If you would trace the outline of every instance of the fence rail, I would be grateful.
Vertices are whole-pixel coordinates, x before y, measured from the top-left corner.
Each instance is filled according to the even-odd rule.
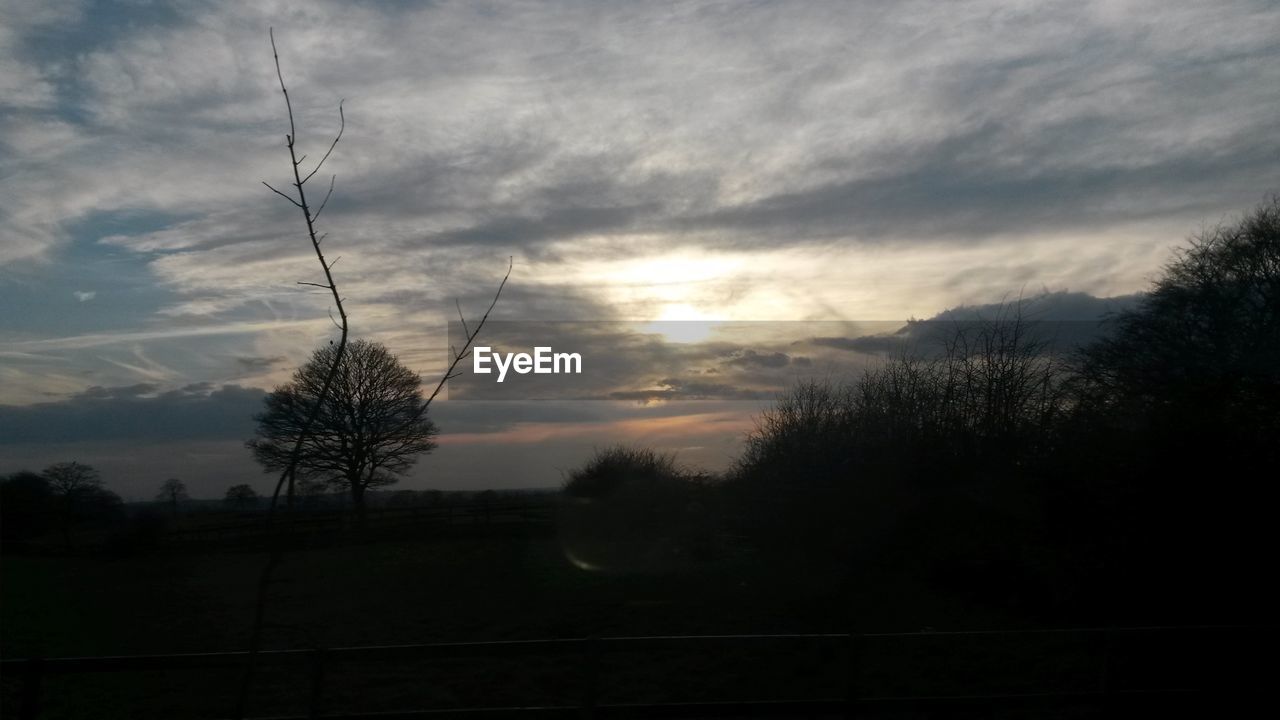
[[[1185,709],[1185,702],[1222,692],[1220,688],[1184,687],[1156,688],[1114,688],[1109,681],[1107,655],[1103,656],[1096,688],[1086,690],[911,696],[863,696],[858,690],[863,651],[868,641],[941,642],[966,637],[1028,637],[1072,634],[1099,637],[1107,649],[1119,638],[1145,635],[1182,636],[1207,633],[1234,634],[1254,638],[1263,648],[1270,646],[1280,626],[1236,625],[1200,625],[1196,626],[1162,626],[882,633],[587,637],[583,638],[415,644],[305,649],[266,650],[258,653],[259,664],[308,664],[312,681],[309,715],[278,717],[318,717],[326,665],[333,663],[437,658],[555,656],[575,656],[581,659],[583,671],[582,701],[577,706],[437,709],[361,714],[324,714],[325,718],[468,718],[507,717],[672,717],[836,715],[887,707],[940,711],[970,711],[974,709],[1061,706],[1080,703],[1151,708],[1152,703],[1168,700]],[[598,704],[599,658],[607,652],[655,652],[674,649],[729,650],[765,643],[827,644],[844,650],[848,670],[845,697],[779,701],[748,701],[613,705]],[[20,719],[31,720],[39,715],[42,681],[47,676],[138,671],[244,668],[251,655],[248,651],[92,657],[0,659],[0,674],[22,678]],[[1272,694],[1270,688],[1237,688],[1244,693]]]
[[[556,507],[548,503],[538,504],[471,503],[452,505],[395,507],[368,509],[359,518],[347,509],[301,510],[283,517],[274,527],[269,528],[258,519],[170,529],[162,537],[166,545],[182,547],[191,545],[253,543],[274,535],[297,538],[309,536],[341,537],[344,529],[359,528],[362,533],[376,535],[384,532],[428,526],[438,527],[512,525],[528,526],[550,524],[554,519]]]

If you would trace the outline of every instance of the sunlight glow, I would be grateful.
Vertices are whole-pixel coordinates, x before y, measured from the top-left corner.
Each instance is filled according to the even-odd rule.
[[[664,308],[658,319],[641,327],[641,332],[661,334],[668,342],[681,343],[698,343],[708,339],[719,322],[691,305],[682,303],[668,303]]]

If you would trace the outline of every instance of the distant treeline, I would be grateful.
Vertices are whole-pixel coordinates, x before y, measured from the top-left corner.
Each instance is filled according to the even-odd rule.
[[[153,501],[127,503],[105,486],[94,467],[73,461],[53,464],[41,472],[21,471],[0,479],[0,547],[5,553],[80,550],[134,554],[159,548],[168,536],[210,532],[223,525],[229,526],[252,522],[269,508],[270,498],[261,496],[245,483],[229,485],[222,500],[190,499],[183,483],[174,477],[165,481]],[[488,508],[524,504],[556,494],[554,488],[468,491],[418,490],[369,491],[365,504],[370,509]],[[294,510],[301,513],[339,513],[351,508],[348,494],[311,482],[296,496]]]
[[[1173,258],[1138,308],[1109,319],[1103,338],[1063,356],[1017,302],[985,319],[957,323],[932,346],[894,356],[853,382],[806,383],[794,388],[760,416],[740,458],[726,476],[717,480],[680,468],[673,458],[642,448],[610,447],[569,476],[564,490],[581,505],[571,529],[570,546],[584,564],[653,567],[716,551],[726,538],[741,538],[756,549],[760,562],[837,568],[850,594],[930,593],[962,598],[1018,616],[1064,623],[1236,622],[1269,619],[1277,598],[1269,577],[1276,550],[1276,472],[1280,450],[1280,202],[1272,201],[1240,222],[1204,233]]]

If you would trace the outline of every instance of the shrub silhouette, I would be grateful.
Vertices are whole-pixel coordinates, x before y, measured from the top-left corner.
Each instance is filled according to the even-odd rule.
[[[563,489],[570,500],[561,518],[560,535],[567,554],[581,566],[618,571],[665,571],[708,553],[710,527],[702,498],[706,494],[705,477],[680,468],[674,456],[646,448],[617,445],[597,451],[584,466],[570,472]]]
[[[993,318],[956,324],[938,335],[938,346],[892,357],[851,383],[809,382],[795,386],[760,415],[726,487],[739,529],[764,550],[844,568],[851,582],[876,582],[876,572],[903,575],[916,586],[955,585],[967,577],[986,576],[982,587],[1006,602],[1020,604],[1034,599],[1007,592],[1010,587],[1026,588],[1024,594],[1040,595],[1042,582],[1022,550],[1043,523],[1038,480],[1056,423],[1064,410],[1063,367],[1017,305],[1005,307]]]
[[[657,485],[680,480],[680,474],[673,455],[658,453],[652,449],[615,445],[596,452],[583,467],[570,472],[563,491],[571,497],[586,498],[601,498],[610,496],[623,487],[641,484]]]
[[[1280,199],[1273,199],[1236,223],[1214,228],[1192,239],[1190,247],[1178,253],[1139,307],[1114,319],[1110,335],[1082,352],[1073,386],[1073,414],[1061,441],[1061,480],[1074,511],[1094,518],[1101,537],[1075,539],[1077,556],[1098,569],[1096,586],[1129,599],[1134,617],[1156,607],[1211,618],[1228,603],[1234,616],[1252,611],[1262,615],[1269,597],[1258,569],[1271,561],[1277,541],[1271,510],[1280,498],[1268,478],[1280,461],[1280,292]]]
[[[1069,612],[1076,622],[1219,622],[1224,617],[1266,618],[1276,598],[1259,569],[1269,564],[1278,540],[1271,514],[1279,495],[1269,478],[1280,460],[1280,226],[1280,200],[1273,200],[1239,222],[1203,233],[1175,257],[1139,308],[1112,319],[1107,335],[1072,358],[1058,358],[1039,324],[1023,316],[1021,304],[1006,305],[993,317],[946,326],[936,347],[904,352],[849,383],[806,383],[791,389],[760,415],[725,488],[740,529],[761,548],[793,558],[818,558],[844,567],[852,584],[907,579],[916,591],[940,589],[1043,612]]]
[[[254,509],[257,505],[259,500],[259,495],[249,484],[237,484],[228,488],[224,497],[224,504],[229,508],[238,511],[242,511]]]
[[[59,505],[49,482],[42,476],[29,471],[23,471],[10,475],[0,482],[0,536],[7,551],[37,540],[55,527],[59,516]]]

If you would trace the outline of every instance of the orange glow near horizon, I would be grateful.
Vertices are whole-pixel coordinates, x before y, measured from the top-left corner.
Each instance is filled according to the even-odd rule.
[[[490,433],[468,433],[442,434],[437,438],[439,445],[510,444],[528,444],[560,439],[599,437],[607,442],[658,442],[669,440],[684,444],[694,437],[731,433],[742,436],[753,427],[749,412],[738,413],[725,411],[655,418],[632,419],[609,422],[554,423],[550,422],[520,423],[507,430]]]

